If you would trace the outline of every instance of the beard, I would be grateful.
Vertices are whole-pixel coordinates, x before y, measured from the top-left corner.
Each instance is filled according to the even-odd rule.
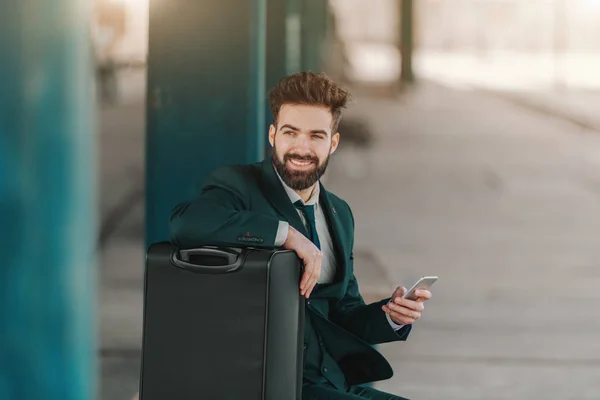
[[[294,153],[288,153],[283,156],[283,160],[281,160],[274,144],[273,148],[272,157],[273,165],[285,184],[294,190],[304,190],[309,188],[317,182],[323,175],[326,171],[331,154],[329,153],[326,158],[322,163],[319,163],[319,159],[315,156],[309,155],[302,155]],[[313,168],[305,171],[299,171],[291,170],[286,167],[287,161],[292,159],[302,161],[309,161],[313,162]]]

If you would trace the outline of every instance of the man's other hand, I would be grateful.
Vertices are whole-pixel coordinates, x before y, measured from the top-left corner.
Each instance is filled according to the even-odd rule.
[[[304,272],[300,284],[300,290],[302,295],[308,298],[316,285],[321,272],[322,253],[311,241],[298,231],[291,226],[290,225],[287,238],[283,245],[284,248],[290,250],[294,250],[303,261],[304,265]]]
[[[430,290],[420,289],[415,292],[417,298],[415,301],[402,298],[407,289],[404,287],[398,287],[392,296],[389,305],[383,305],[382,308],[396,324],[403,325],[407,325],[412,324],[421,317],[424,307],[424,302],[430,299],[432,297]]]

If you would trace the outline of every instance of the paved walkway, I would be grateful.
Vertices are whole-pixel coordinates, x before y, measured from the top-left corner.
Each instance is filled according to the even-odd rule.
[[[438,274],[440,279],[433,288],[434,297],[407,342],[379,346],[395,368],[395,377],[376,386],[415,400],[442,399],[599,399],[600,395],[600,261],[600,133],[478,93],[455,91],[428,84],[395,100],[370,100],[357,95],[357,103],[348,115],[364,117],[371,124],[377,141],[369,151],[346,148],[335,155],[325,180],[328,188],[350,202],[356,218],[356,272],[363,293],[368,300],[388,296],[397,284],[409,285],[422,275]],[[103,399],[128,399],[137,388],[141,331],[143,252],[142,247],[143,211],[139,202],[119,222],[103,248],[101,320]],[[126,195],[111,194],[128,176],[114,173],[101,181],[105,214]],[[112,168],[141,168],[141,157],[111,159]],[[143,148],[143,132],[128,130],[128,146]],[[112,114],[105,118],[120,118],[128,116]],[[106,138],[103,147],[115,146]]]
[[[600,134],[486,95],[426,86],[398,101],[359,101],[354,113],[364,115],[371,123],[379,140],[369,153],[339,154],[327,186],[349,201],[356,215],[356,247],[374,255],[390,282],[409,285],[422,275],[440,275],[433,289],[434,297],[406,343],[381,346],[394,367],[395,377],[376,386],[415,399],[600,399],[600,291]],[[361,175],[351,168],[357,160],[368,169]]]
[[[590,53],[566,53],[561,57],[557,57],[553,54],[526,54],[518,52],[491,51],[487,52],[450,52],[420,51],[415,56],[416,68],[420,77],[451,87],[469,90],[479,90],[498,95],[517,104],[548,115],[555,115],[587,129],[600,130],[600,75],[596,72],[600,66],[600,54]]]
[[[599,131],[600,133],[600,91],[572,90],[557,91],[555,90],[539,90],[535,91],[489,91],[488,93],[493,94],[511,101],[516,104],[550,116],[555,116],[568,121],[585,129]]]

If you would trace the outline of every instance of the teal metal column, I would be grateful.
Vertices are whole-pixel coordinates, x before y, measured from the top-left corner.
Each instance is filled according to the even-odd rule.
[[[267,20],[266,63],[266,88],[267,90],[274,86],[281,78],[301,70],[301,13],[300,0],[267,0]],[[267,129],[273,120],[272,115],[267,103],[265,103],[265,126]],[[270,156],[270,146],[266,130],[264,136],[264,141],[266,149],[266,155]]]
[[[292,74],[301,70],[301,64],[302,27],[301,0],[287,0],[286,6],[285,29],[286,27],[285,38],[286,42],[285,55],[286,76]]]
[[[323,54],[328,26],[329,6],[328,1],[324,0],[302,0],[301,5],[302,25],[301,29],[302,35],[301,47],[302,57],[302,70],[311,70],[315,72],[321,72],[323,65]]]
[[[273,86],[282,78],[287,75],[297,72],[301,69],[301,37],[302,33],[300,0],[267,0],[267,6],[266,77],[267,89]]]
[[[265,114],[266,0],[191,1],[183,0],[150,0],[146,166],[146,244],[169,239],[168,224],[171,210],[178,203],[194,196],[210,171],[222,164],[256,162],[264,157]]]
[[[413,83],[415,79],[413,71],[412,57],[413,53],[413,21],[414,17],[413,8],[413,0],[401,0],[400,15],[401,22],[400,25],[401,32],[400,39],[401,63],[401,74],[400,81],[406,83]]]
[[[83,0],[7,0],[2,2],[0,14],[0,163],[0,368],[0,399],[89,400],[96,396],[96,326],[94,255],[96,222],[94,133],[90,41],[90,2]]]

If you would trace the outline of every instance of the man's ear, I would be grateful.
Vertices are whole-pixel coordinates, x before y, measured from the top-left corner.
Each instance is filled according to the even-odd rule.
[[[340,136],[339,132],[337,132],[332,136],[331,143],[331,147],[330,154],[333,154],[336,150],[339,144]]]
[[[275,139],[276,129],[275,127],[272,123],[269,128],[269,142],[273,148],[274,145],[274,141]]]

